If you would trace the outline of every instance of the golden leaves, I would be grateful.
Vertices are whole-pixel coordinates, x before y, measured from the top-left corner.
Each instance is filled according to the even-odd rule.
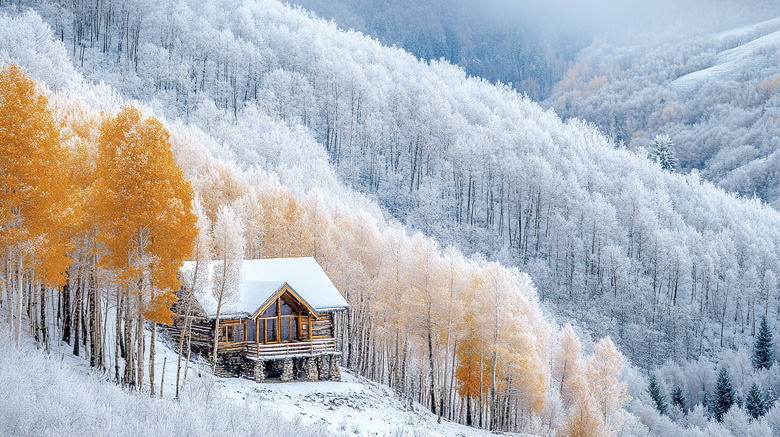
[[[25,74],[20,66],[13,64],[0,70],[0,176],[0,246],[15,247],[22,253],[32,256],[34,263],[42,267],[37,277],[48,285],[57,285],[64,280],[63,272],[69,264],[67,256],[68,240],[64,234],[67,223],[61,219],[66,207],[68,184],[64,170],[69,159],[69,152],[59,142],[59,128],[49,107],[48,99],[38,89],[36,82]]]
[[[174,300],[173,291],[179,287],[177,272],[183,261],[191,252],[197,233],[196,218],[192,211],[193,192],[181,169],[173,161],[168,132],[158,120],[152,117],[144,118],[137,108],[127,105],[115,116],[104,121],[100,128],[98,160],[96,171],[98,177],[95,207],[100,229],[97,240],[105,246],[106,254],[102,261],[104,266],[115,268],[125,272],[125,279],[129,282],[143,284],[135,288],[147,303],[143,313],[152,320],[162,323],[170,322],[170,304]]]

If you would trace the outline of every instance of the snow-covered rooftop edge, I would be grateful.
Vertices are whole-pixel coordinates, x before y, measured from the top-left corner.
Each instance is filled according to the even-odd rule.
[[[254,313],[286,284],[317,312],[327,312],[346,309],[349,305],[316,260],[310,256],[301,258],[287,258],[244,260],[242,264],[242,281],[238,292],[235,296],[223,301],[219,319],[249,317]],[[203,292],[195,295],[208,317],[216,317],[217,301],[212,292],[213,280],[213,267],[218,262],[211,262],[208,283]],[[181,270],[189,270],[194,268],[194,262],[185,262]]]

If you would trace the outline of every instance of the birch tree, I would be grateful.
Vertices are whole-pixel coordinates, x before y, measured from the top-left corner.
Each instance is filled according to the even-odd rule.
[[[239,291],[243,273],[242,268],[246,242],[244,234],[245,226],[233,209],[227,205],[222,205],[219,209],[213,231],[213,236],[215,252],[213,267],[213,282],[210,290],[217,302],[212,359],[212,372],[216,367],[219,340],[219,319],[223,303],[236,296]]]

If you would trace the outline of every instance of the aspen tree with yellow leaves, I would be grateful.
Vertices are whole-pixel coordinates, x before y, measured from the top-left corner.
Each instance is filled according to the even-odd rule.
[[[144,328],[146,319],[152,323],[150,351],[150,370],[151,392],[154,395],[154,351],[157,323],[171,324],[172,319],[171,306],[175,300],[174,290],[180,288],[177,273],[184,259],[190,255],[197,232],[196,217],[191,211],[193,192],[182,171],[174,162],[169,143],[169,134],[159,121],[150,117],[144,118],[138,109],[126,105],[117,115],[103,123],[100,129],[98,162],[97,166],[99,198],[96,202],[96,214],[100,223],[98,241],[106,247],[106,253],[100,261],[104,267],[118,269],[124,293],[124,329],[126,350],[125,383],[141,388],[143,384]]]
[[[590,389],[600,414],[602,422],[606,428],[610,428],[613,413],[618,410],[632,398],[627,393],[627,383],[619,379],[623,366],[623,357],[609,337],[604,337],[595,346],[594,354],[589,359],[587,364],[589,373],[588,377]]]
[[[584,364],[581,357],[581,344],[570,324],[566,324],[561,330],[559,335],[558,342],[553,352],[552,359],[552,376],[562,399],[566,405],[571,403],[583,384],[582,375]]]
[[[68,242],[62,238],[66,224],[60,218],[66,202],[68,186],[62,170],[67,164],[68,150],[59,143],[59,128],[52,115],[47,98],[38,89],[38,85],[17,65],[13,64],[0,70],[0,172],[3,176],[0,185],[0,243],[5,269],[4,283],[8,308],[8,326],[14,331],[17,345],[20,341],[23,308],[26,302],[36,302],[31,294],[42,286],[57,287],[65,281],[64,273],[71,262],[67,255]]]

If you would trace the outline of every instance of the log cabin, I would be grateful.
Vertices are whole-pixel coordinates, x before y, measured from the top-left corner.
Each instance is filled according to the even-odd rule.
[[[190,339],[193,351],[210,360],[215,334],[219,338],[215,373],[221,377],[240,376],[260,382],[306,380],[340,380],[341,353],[336,349],[333,314],[348,309],[348,304],[314,258],[296,258],[246,260],[242,262],[243,276],[237,295],[223,301],[219,318],[219,332],[215,333],[217,302],[208,286],[205,292],[195,295],[190,309],[191,329]],[[184,305],[180,302],[173,309],[177,315],[171,334],[178,341],[185,321]],[[194,263],[185,263],[182,269],[192,269]],[[186,295],[186,290],[182,290],[181,295]]]

